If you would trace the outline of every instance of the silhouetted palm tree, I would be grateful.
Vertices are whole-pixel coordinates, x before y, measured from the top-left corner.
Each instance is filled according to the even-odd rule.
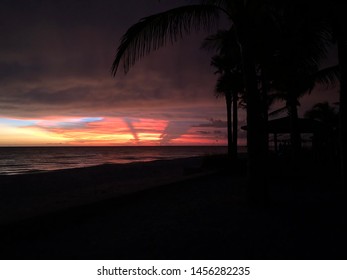
[[[325,24],[318,20],[311,7],[304,2],[291,2],[287,5],[283,5],[283,21],[281,25],[281,35],[278,46],[276,57],[271,75],[272,79],[272,87],[279,92],[278,96],[286,101],[286,107],[291,120],[291,143],[293,150],[297,152],[301,145],[300,135],[298,125],[298,112],[297,107],[299,104],[298,99],[304,95],[312,91],[317,82],[324,82],[331,83],[336,81],[335,76],[336,69],[332,68],[319,71],[320,65],[322,61],[327,55],[331,36]]]
[[[347,139],[347,28],[346,30],[347,20],[346,12],[343,1],[335,0],[328,1],[324,0],[306,0],[305,4],[313,10],[316,15],[315,21],[320,23],[325,32],[333,35],[332,39],[327,38],[327,40],[335,42],[337,46],[337,54],[340,73],[340,95],[339,99],[340,109],[340,141],[339,139],[340,145],[341,175],[343,190],[347,196],[347,190],[345,187],[347,184],[346,173],[347,175],[347,151],[346,147]],[[298,5],[303,2],[298,0],[297,0]]]
[[[292,122],[291,133],[291,143],[293,147],[296,151],[300,148],[301,144],[300,135],[297,124],[299,116],[297,107],[300,106],[299,99],[306,94],[311,93],[314,88],[318,85],[324,86],[328,88],[334,87],[337,83],[339,79],[339,71],[338,67],[334,66],[320,70],[312,69],[312,71],[316,71],[318,72],[304,75],[303,73],[298,75],[294,74],[291,77],[288,82],[292,83],[292,87],[287,85],[283,88],[278,88],[276,93],[272,94],[272,98],[285,101],[286,102],[285,106],[274,111],[269,114],[273,116],[284,111],[288,111],[288,116],[290,117]]]
[[[257,24],[263,20],[264,16],[269,10],[264,9],[270,0],[251,0],[247,1],[239,0],[208,0],[202,1],[200,5],[189,5],[177,8],[161,13],[144,18],[141,21],[129,28],[123,37],[115,58],[112,69],[113,73],[115,74],[122,60],[125,72],[139,59],[145,55],[165,45],[168,41],[172,43],[178,40],[184,34],[188,34],[193,30],[198,30],[202,29],[209,30],[213,27],[220,15],[223,14],[228,18],[235,29],[241,50],[243,70],[246,91],[247,107],[247,120],[248,170],[250,182],[249,186],[255,189],[250,192],[255,199],[262,197],[264,193],[263,191],[266,183],[265,179],[267,143],[266,139],[267,133],[264,128],[263,111],[260,107],[261,99],[258,89],[256,73],[255,50],[255,46],[254,42],[256,37]]]
[[[332,23],[333,33],[336,39],[338,51],[338,58],[340,70],[341,77],[340,82],[340,96],[339,101],[340,107],[339,111],[340,119],[340,150],[341,172],[341,184],[343,187],[343,191],[346,196],[347,194],[347,188],[346,190],[347,181],[346,177],[347,171],[347,150],[346,146],[347,140],[347,32],[346,28],[347,24],[347,20],[346,11],[341,1],[333,0],[330,6],[331,8],[331,16],[330,18]]]
[[[297,106],[301,106],[299,100],[304,94],[310,94],[313,90],[315,86],[319,85],[325,87],[327,90],[331,88],[336,86],[340,80],[340,70],[339,66],[332,66],[320,70],[306,79],[311,79],[312,80],[306,84],[310,87],[306,88],[302,94],[298,94],[297,102]],[[282,101],[286,101],[287,97],[286,92],[281,92],[275,87],[271,89],[271,93],[269,97],[272,101],[278,100]],[[269,116],[276,116],[282,113],[287,112],[289,113],[289,107],[287,104],[283,107],[281,107],[269,113]]]
[[[323,102],[315,104],[310,110],[309,110],[305,112],[304,117],[307,118],[316,120],[334,129],[335,128],[336,129],[338,125],[339,120],[338,119],[338,111],[336,107],[332,106],[327,102]]]
[[[239,94],[244,93],[244,86],[241,62],[241,56],[240,49],[235,36],[235,31],[233,28],[229,30],[221,30],[205,39],[201,48],[217,50],[219,54],[214,56],[211,61],[212,66],[218,70],[215,73],[220,75],[215,88],[216,95],[217,97],[224,96],[226,101],[227,113],[228,146],[228,152],[229,158],[236,160],[237,158],[238,124],[238,98]]]
[[[318,103],[314,105],[311,109],[305,112],[304,117],[317,121],[321,123],[324,130],[321,131],[319,135],[315,135],[325,147],[326,151],[326,157],[332,160],[331,164],[336,164],[336,158],[338,158],[339,151],[338,146],[338,138],[339,118],[339,114],[338,110],[335,106],[331,106],[328,102],[321,102],[323,103]]]
[[[235,66],[232,68],[225,66],[226,59],[219,56],[215,56],[212,60],[212,65],[218,69],[217,73],[220,73],[220,77],[218,78],[215,90],[217,97],[221,95],[225,97],[226,101],[227,111],[228,135],[228,152],[229,156],[233,159],[237,159],[237,151],[238,129],[238,95],[244,92],[244,87],[242,71],[239,67]]]

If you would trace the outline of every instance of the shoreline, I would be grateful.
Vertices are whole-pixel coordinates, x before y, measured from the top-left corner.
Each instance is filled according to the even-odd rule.
[[[221,178],[219,174],[213,173],[211,174],[201,174],[179,181],[149,188],[126,195],[115,197],[46,214],[7,224],[0,225],[0,238],[4,241],[0,246],[0,258],[5,259],[133,259],[168,259],[175,258],[177,252],[171,255],[170,251],[178,249],[175,238],[182,234],[179,239],[189,234],[188,240],[192,238],[196,241],[195,235],[202,229],[195,227],[195,223],[200,224],[202,217],[206,215],[202,213],[195,217],[201,207],[211,208],[216,202],[220,204],[220,195],[225,202],[234,201],[234,206],[237,206],[233,197],[225,194],[231,194],[230,183],[230,177],[216,188],[209,187]],[[185,246],[190,243],[185,240],[180,246]],[[181,254],[186,255],[185,250],[179,250]],[[159,243],[153,248],[153,242]],[[188,209],[185,207],[188,202]]]
[[[207,159],[199,157],[139,164],[111,165],[35,175],[18,176],[16,180],[28,182],[27,188],[17,188],[21,194],[12,189],[18,207],[22,201],[20,197],[28,194],[35,195],[45,201],[52,211],[38,211],[39,215],[32,215],[25,218],[0,223],[0,258],[7,259],[115,260],[120,259],[229,259],[346,259],[347,255],[346,228],[346,220],[344,216],[344,200],[326,186],[322,188],[317,188],[317,182],[324,184],[328,182],[310,177],[271,177],[269,183],[269,203],[265,206],[252,205],[247,199],[246,192],[247,181],[245,176],[222,168],[223,160],[214,158]],[[47,197],[70,199],[56,208],[48,204]],[[73,185],[75,191],[57,193],[54,189],[69,188],[66,181]],[[95,184],[106,192],[97,196],[94,188]],[[1,196],[2,215],[5,210],[4,206],[5,198]],[[133,188],[125,185],[126,180],[132,180]],[[120,186],[129,192],[119,193]],[[36,200],[31,200],[29,205],[36,205]],[[22,206],[22,213],[29,210]],[[124,185],[120,183],[124,175]],[[116,188],[118,192],[112,192]]]
[[[122,147],[124,146],[106,147],[85,147],[79,146],[77,147],[22,147],[10,149],[6,148],[0,148],[0,153],[2,156],[0,159],[0,175],[17,175],[59,170],[76,168],[91,167],[106,164],[125,164],[135,162],[145,162],[157,160],[167,160],[190,157],[205,156],[216,154],[225,154],[227,151],[225,146],[169,146],[165,147],[161,146]]]
[[[0,224],[5,223],[18,221],[40,215],[97,202],[103,200],[131,194],[147,189],[182,181],[197,176],[213,172],[213,168],[204,169],[203,164],[205,157],[192,157],[188,158],[183,158],[167,160],[158,160],[146,162],[137,162],[122,164],[105,164],[96,166],[77,168],[13,175],[1,175],[0,178]]]

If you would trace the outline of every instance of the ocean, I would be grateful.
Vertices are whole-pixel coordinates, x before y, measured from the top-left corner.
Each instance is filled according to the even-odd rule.
[[[227,147],[223,146],[153,146],[155,147],[131,146],[124,147],[118,146],[110,147],[0,147],[0,175],[12,175],[36,172],[57,170],[100,165],[110,163],[124,164],[134,162],[145,162],[149,161],[190,157],[223,154],[227,154]]]

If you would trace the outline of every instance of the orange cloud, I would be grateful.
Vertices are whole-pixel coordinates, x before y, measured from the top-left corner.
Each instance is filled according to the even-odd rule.
[[[210,131],[201,131],[200,127],[182,121],[174,122],[169,122],[166,120],[143,118],[97,117],[72,117],[51,116],[36,120],[11,120],[10,124],[16,122],[16,127],[9,125],[2,125],[3,136],[0,145],[107,145],[206,145],[225,144],[224,134],[213,131],[214,128],[205,128]]]

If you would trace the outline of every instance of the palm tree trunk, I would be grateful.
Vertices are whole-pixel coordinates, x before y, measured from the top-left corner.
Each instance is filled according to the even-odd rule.
[[[297,101],[294,94],[290,93],[289,92],[287,103],[289,111],[290,123],[290,137],[292,149],[294,156],[300,151],[301,145],[301,140],[299,128],[299,122],[297,106]]]
[[[266,132],[266,148],[268,152],[269,150],[269,143],[268,124],[268,111],[269,107],[268,102],[268,82],[265,67],[262,67],[261,70],[261,76],[262,90],[261,95],[262,93],[262,104],[264,120],[264,128]]]
[[[341,184],[346,195],[347,195],[346,185],[347,183],[346,179],[347,169],[347,162],[346,164],[347,156],[347,150],[345,146],[347,142],[347,92],[347,51],[346,40],[341,31],[337,40],[338,52],[338,56],[341,76],[340,83],[340,94],[339,98],[340,106],[340,113],[339,111],[340,117],[340,148]]]
[[[266,132],[264,128],[263,113],[262,111],[261,100],[257,85],[256,68],[254,56],[253,44],[250,38],[252,38],[252,32],[247,28],[241,32],[244,37],[240,38],[241,51],[243,66],[246,91],[247,113],[247,137],[248,171],[249,184],[248,185],[249,194],[250,198],[253,202],[263,204],[267,196],[267,165]]]
[[[232,102],[231,93],[227,92],[229,93],[225,93],[226,104],[227,110],[227,125],[228,143],[228,155],[229,159],[231,159],[233,150],[232,149],[232,141],[233,137],[232,132],[232,112],[231,114]]]
[[[237,92],[233,92],[233,122],[233,140],[232,142],[233,146],[232,151],[234,160],[237,160],[238,155],[237,150],[238,144],[237,146],[238,136],[238,94]]]
[[[339,143],[340,165],[340,181],[342,194],[344,201],[344,209],[346,215],[347,213],[347,207],[345,202],[347,198],[347,187],[346,189],[347,181],[346,177],[347,175],[347,151],[346,147],[347,137],[347,34],[346,23],[345,10],[342,5],[341,1],[333,1],[333,32],[335,36],[337,44],[338,55],[338,59],[340,70],[340,77],[339,112],[340,119],[339,120]]]

